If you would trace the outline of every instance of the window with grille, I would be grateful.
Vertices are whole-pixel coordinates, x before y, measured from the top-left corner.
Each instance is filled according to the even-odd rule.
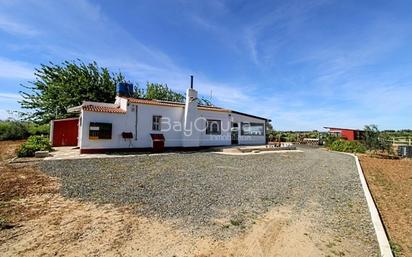
[[[206,123],[206,134],[215,135],[220,135],[221,133],[221,121],[219,120],[207,120]]]
[[[110,123],[90,122],[89,127],[89,138],[90,140],[107,139],[111,139],[112,135],[112,124]]]
[[[158,116],[157,115],[153,116],[152,121],[152,130],[155,131],[160,131],[161,129],[161,120],[162,116]]]
[[[241,126],[241,135],[254,136],[263,136],[264,134],[264,124],[262,123],[242,123]]]

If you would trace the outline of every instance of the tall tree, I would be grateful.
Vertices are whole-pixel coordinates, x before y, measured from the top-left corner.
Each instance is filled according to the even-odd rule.
[[[147,82],[146,87],[146,89],[142,89],[137,84],[134,88],[134,94],[133,96],[137,98],[156,99],[161,100],[179,102],[184,102],[185,100],[185,95],[181,93],[174,91],[167,86],[167,84],[163,84],[157,83]],[[199,104],[204,105],[210,106],[213,104],[207,99],[202,97],[198,99]]]
[[[167,84],[150,83],[148,82],[146,86],[145,97],[145,98],[152,99],[156,99],[169,101],[182,102],[184,101],[185,97],[183,94],[174,91],[168,88]]]
[[[19,92],[24,100],[19,101],[22,107],[31,111],[22,114],[23,118],[41,123],[46,123],[53,119],[70,117],[72,115],[67,112],[67,108],[79,105],[84,101],[113,102],[116,94],[116,84],[125,80],[121,73],[110,73],[108,69],[99,67],[96,62],[86,64],[79,60],[77,61],[66,61],[59,65],[50,62],[48,65],[42,64],[39,68],[35,69],[35,80],[30,82],[29,85],[22,85],[25,89]]]
[[[372,124],[370,125],[366,125],[364,129],[365,136],[364,140],[363,140],[366,147],[370,150],[377,151],[375,150],[380,150],[388,152],[390,154],[394,153],[393,152],[392,146],[390,142],[389,137],[381,133],[378,129],[377,125]]]
[[[21,113],[21,115],[24,119],[34,121],[41,124],[49,122],[50,120],[70,117],[74,114],[67,113],[67,109],[70,107],[81,105],[83,101],[92,101],[113,103],[116,95],[116,85],[120,82],[126,82],[122,73],[112,73],[106,68],[99,67],[96,62],[86,64],[79,60],[75,61],[66,61],[59,65],[51,62],[47,65],[41,64],[40,68],[35,69],[35,80],[28,82],[28,85],[20,85],[25,88],[20,93],[23,99],[20,101],[21,107],[30,111]],[[153,83],[147,82],[146,89],[140,89],[137,84],[134,89],[134,97],[184,102],[185,98],[183,94],[172,90],[165,84]],[[199,99],[200,104],[212,105],[207,99]]]

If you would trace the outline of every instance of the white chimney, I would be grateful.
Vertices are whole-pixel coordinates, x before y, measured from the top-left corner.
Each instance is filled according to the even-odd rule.
[[[196,130],[195,123],[200,116],[197,108],[198,104],[198,95],[197,91],[193,89],[193,76],[191,76],[191,87],[187,89],[186,94],[185,106],[184,119],[184,129],[182,137],[183,147],[200,147],[200,131]],[[202,121],[198,121],[199,124]]]

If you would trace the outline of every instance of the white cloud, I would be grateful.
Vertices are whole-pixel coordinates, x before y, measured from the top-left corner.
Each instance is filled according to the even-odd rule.
[[[1,102],[8,101],[12,101],[14,102],[22,99],[21,95],[20,94],[12,93],[4,93],[0,92],[0,100]]]
[[[250,19],[250,23],[245,26],[243,30],[244,43],[254,63],[260,65],[270,63],[272,62],[277,51],[280,51],[281,47],[287,43],[286,37],[291,37],[288,34],[304,23],[304,21],[310,17],[310,13],[329,2],[330,1],[284,1],[279,4],[273,9],[267,9],[265,13],[254,19]],[[274,32],[274,28],[277,28],[277,33]]]
[[[0,78],[15,79],[31,79],[34,77],[33,72],[34,74],[34,70],[33,66],[27,63],[23,62],[15,61],[0,57]]]
[[[5,14],[1,14],[0,17],[0,30],[2,30],[8,33],[17,35],[34,36],[39,34],[39,31],[27,25],[11,19],[3,15]]]

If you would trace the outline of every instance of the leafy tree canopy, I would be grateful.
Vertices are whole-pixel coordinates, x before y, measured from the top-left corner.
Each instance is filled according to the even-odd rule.
[[[121,82],[125,82],[125,76],[121,73],[112,73],[106,68],[99,67],[96,61],[88,64],[79,60],[75,61],[66,61],[61,64],[55,64],[51,62],[47,65],[43,64],[34,71],[35,80],[28,82],[28,85],[20,85],[25,88],[20,93],[23,99],[20,102],[22,108],[30,110],[28,112],[20,113],[23,119],[33,121],[42,124],[47,123],[51,120],[74,116],[66,111],[70,107],[81,105],[83,101],[89,101],[113,103],[116,95],[116,85]],[[172,101],[184,102],[185,96],[178,92],[173,91],[165,84],[147,82],[146,89],[139,88],[138,84],[134,88],[134,97]],[[198,103],[206,105],[211,105],[210,101],[201,97]]]
[[[154,99],[179,102],[184,102],[185,98],[183,94],[176,92],[168,88],[167,84],[163,84],[147,82],[146,87],[146,89],[142,89],[137,86],[135,86],[134,91],[134,97],[139,98]]]
[[[79,105],[84,101],[113,102],[115,97],[115,87],[117,83],[124,81],[124,76],[120,73],[110,73],[108,69],[99,67],[96,62],[85,64],[79,60],[70,62],[66,61],[59,65],[50,62],[48,65],[42,64],[39,68],[35,69],[35,80],[30,82],[29,85],[22,85],[25,89],[19,92],[23,98],[20,102],[22,108],[30,110],[30,112],[21,114],[23,118],[41,123],[46,123],[53,119],[65,118],[72,116],[67,112],[67,108]]]
[[[179,102],[184,102],[185,100],[185,95],[174,91],[169,88],[168,88],[167,84],[163,84],[147,82],[146,87],[146,89],[139,88],[138,86],[134,86],[134,94],[133,96],[137,98],[156,99],[161,100]],[[207,99],[202,97],[198,99],[199,104],[204,105],[212,105],[212,103]]]

